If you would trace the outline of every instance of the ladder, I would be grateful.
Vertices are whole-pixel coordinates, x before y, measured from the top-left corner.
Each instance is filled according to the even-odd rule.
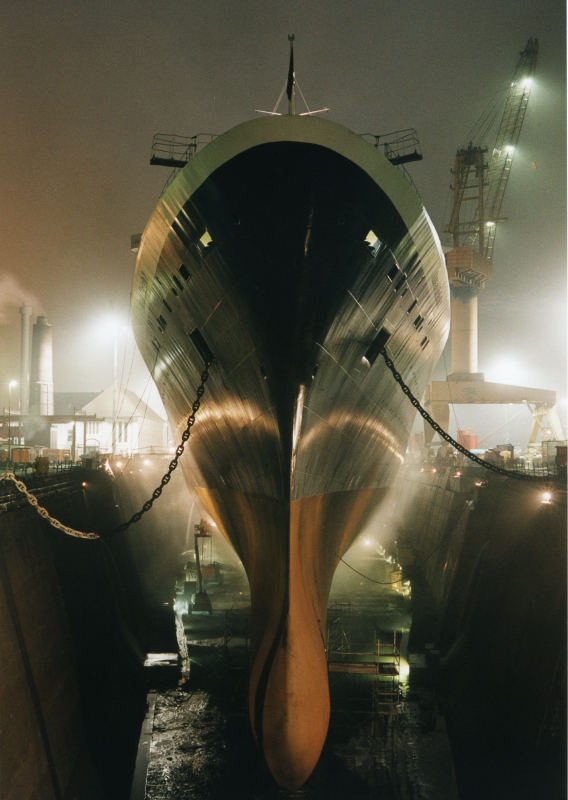
[[[400,707],[400,650],[396,631],[393,631],[392,640],[386,642],[378,640],[376,644],[377,650],[377,673],[373,689],[373,702],[374,710],[377,714],[388,715],[398,714]]]

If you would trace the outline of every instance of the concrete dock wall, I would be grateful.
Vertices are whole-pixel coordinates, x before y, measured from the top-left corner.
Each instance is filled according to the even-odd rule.
[[[407,494],[413,498],[399,520],[400,538],[412,547],[414,562],[410,568],[418,626],[411,636],[415,649],[428,643],[436,654],[436,688],[439,705],[445,715],[455,757],[462,800],[477,798],[530,797],[565,798],[566,771],[566,489],[561,482],[549,485],[488,476],[485,472],[455,479],[455,469],[442,469],[435,473],[407,472]],[[543,490],[552,490],[552,502],[544,502]]]
[[[143,690],[140,678],[142,657],[128,628],[128,605],[122,602],[120,582],[111,549],[100,541],[74,540],[44,522],[30,506],[0,511],[0,639],[2,650],[0,662],[0,795],[3,800],[62,800],[76,796],[82,800],[106,800],[125,796],[134,757],[138,723],[143,713]],[[86,490],[80,485],[82,477],[41,501],[55,518],[85,531],[110,527],[114,515],[113,490],[103,474],[91,473]]]

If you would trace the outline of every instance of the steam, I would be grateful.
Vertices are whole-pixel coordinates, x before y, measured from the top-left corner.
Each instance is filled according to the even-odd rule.
[[[41,314],[43,310],[41,303],[36,296],[22,287],[15,276],[8,273],[0,273],[0,326],[5,326],[11,323],[14,312],[19,310],[22,305],[27,305],[31,306],[34,312]]]

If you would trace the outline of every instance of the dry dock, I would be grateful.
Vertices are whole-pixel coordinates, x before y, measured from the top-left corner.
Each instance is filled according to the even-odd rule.
[[[565,790],[566,560],[566,494],[563,482],[527,484],[466,471],[458,477],[450,466],[431,471],[409,466],[391,499],[389,514],[372,525],[338,567],[329,610],[328,649],[333,718],[322,758],[300,797],[411,798],[563,798]],[[241,570],[228,564],[223,586],[208,586],[214,613],[183,616],[192,669],[184,677],[177,665],[148,670],[147,653],[177,651],[172,595],[186,536],[187,507],[165,499],[162,511],[122,537],[109,537],[104,543],[75,541],[52,529],[3,485],[1,520],[0,622],[6,656],[1,663],[0,714],[4,730],[0,755],[1,796],[7,800],[26,798],[100,800],[209,800],[229,796],[257,798],[281,797],[254,747],[246,714],[247,654],[247,586]],[[146,492],[135,474],[129,488],[100,471],[47,478],[37,492],[52,514],[79,528],[108,530],[138,507]],[[377,648],[394,641],[399,652],[396,696],[388,697]],[[551,502],[543,502],[543,490],[551,491]],[[402,514],[401,496],[410,501]]]

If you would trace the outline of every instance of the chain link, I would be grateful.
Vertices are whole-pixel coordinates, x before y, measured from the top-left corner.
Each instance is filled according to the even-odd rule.
[[[134,514],[128,521],[113,529],[111,533],[125,531],[130,525],[139,521],[143,514],[150,510],[153,504],[160,496],[164,488],[170,481],[172,472],[177,468],[179,459],[183,453],[185,445],[190,437],[191,429],[195,422],[195,416],[200,407],[200,402],[205,390],[205,384],[209,376],[209,370],[213,361],[207,361],[205,369],[201,375],[201,382],[196,392],[196,399],[192,405],[192,412],[188,418],[186,428],[182,434],[181,441],[177,448],[174,459],[170,462],[168,470],[163,476],[159,485],[139,511]],[[30,492],[22,481],[18,480],[14,472],[5,472],[0,476],[0,480],[11,480],[18,490],[24,495],[31,506],[35,508],[39,515],[55,528],[73,537],[90,540],[100,539],[99,534],[92,532],[82,532],[65,525],[51,516],[45,508],[39,505],[37,498]]]
[[[39,505],[37,498],[29,491],[24,483],[17,479],[16,475],[12,472],[5,472],[0,477],[1,480],[9,480],[13,482],[15,486],[26,498],[29,504],[36,510],[39,515],[55,528],[62,531],[72,537],[90,540],[95,540],[100,538],[98,534],[93,532],[82,532],[65,525],[51,516],[45,507]]]
[[[178,465],[179,459],[183,453],[186,442],[190,439],[191,429],[195,422],[195,417],[200,407],[200,402],[205,390],[205,385],[209,376],[209,369],[213,363],[210,359],[206,364],[205,370],[201,373],[201,382],[196,391],[196,398],[192,405],[192,412],[188,418],[186,427],[182,434],[181,441],[176,450],[175,456],[169,465],[168,471],[163,475],[159,485],[154,490],[151,496],[143,505],[141,509],[137,512],[126,522],[111,530],[111,533],[118,533],[126,530],[133,524],[139,521],[143,515],[151,509],[154,503],[161,495],[164,488],[171,479],[171,475]]]
[[[421,405],[417,398],[413,395],[410,389],[406,384],[400,374],[396,369],[393,362],[387,354],[385,347],[382,347],[379,351],[383,358],[387,367],[391,372],[395,380],[400,386],[403,392],[409,399],[411,403],[436,433],[466,457],[484,468],[495,473],[522,480],[534,481],[543,479],[538,476],[534,476],[524,473],[511,470],[506,470],[496,465],[489,463],[470,451],[455,440],[446,432],[440,426]]]

